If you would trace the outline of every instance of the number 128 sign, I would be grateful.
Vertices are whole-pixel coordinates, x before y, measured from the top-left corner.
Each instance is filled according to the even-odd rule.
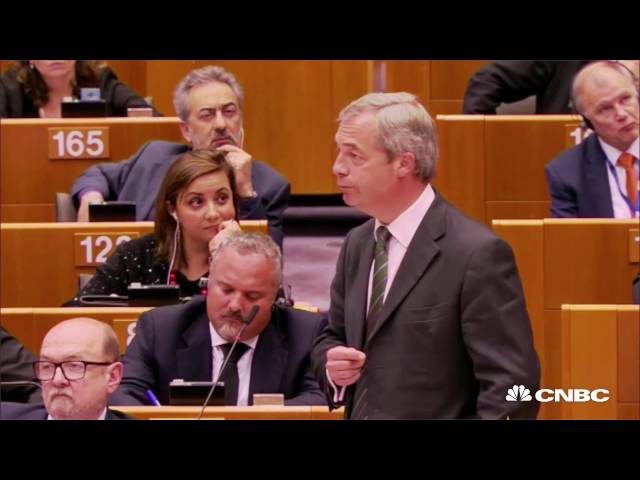
[[[51,127],[48,130],[48,147],[50,159],[81,159],[110,158],[109,139],[109,127],[78,127],[67,127],[63,128]]]

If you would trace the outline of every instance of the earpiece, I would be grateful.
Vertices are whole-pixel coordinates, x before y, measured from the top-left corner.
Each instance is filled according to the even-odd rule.
[[[170,212],[170,214],[174,219],[177,223],[178,221],[177,213],[175,212]]]

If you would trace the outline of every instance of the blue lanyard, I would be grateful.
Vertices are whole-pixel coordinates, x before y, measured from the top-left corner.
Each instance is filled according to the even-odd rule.
[[[633,206],[628,196],[624,194],[620,186],[619,177],[618,177],[616,169],[608,159],[605,159],[607,165],[610,171],[615,179],[616,185],[620,194],[628,206],[632,214],[632,217],[635,218],[636,217],[636,213],[640,211],[640,195],[638,195],[638,200],[637,205]]]

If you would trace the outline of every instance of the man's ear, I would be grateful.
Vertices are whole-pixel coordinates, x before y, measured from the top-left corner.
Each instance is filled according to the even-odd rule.
[[[108,372],[107,390],[109,394],[113,393],[118,387],[122,379],[123,375],[123,364],[120,362],[116,362],[107,368]]]
[[[181,132],[183,136],[187,143],[191,144],[192,142],[192,137],[188,123],[181,120],[179,126]]]
[[[396,164],[396,171],[398,178],[403,178],[414,175],[416,168],[416,160],[415,155],[411,152],[406,152],[396,157],[397,166]]]

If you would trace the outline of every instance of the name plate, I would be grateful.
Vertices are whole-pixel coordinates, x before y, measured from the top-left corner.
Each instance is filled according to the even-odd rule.
[[[48,145],[49,159],[53,160],[76,159],[106,159],[110,158],[110,148],[109,127],[105,126],[91,127],[48,127]]]
[[[100,234],[92,233],[74,233],[74,255],[76,267],[85,266],[97,266],[106,262],[107,258],[113,253],[118,245],[132,239],[140,236],[139,232],[105,232]]]

